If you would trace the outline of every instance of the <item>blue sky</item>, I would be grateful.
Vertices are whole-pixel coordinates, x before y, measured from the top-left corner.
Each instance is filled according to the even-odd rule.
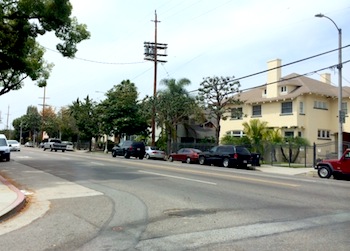
[[[82,23],[86,23],[92,37],[78,45],[79,50],[75,59],[66,59],[55,51],[56,40],[51,33],[40,38],[39,42],[46,48],[45,59],[55,65],[46,89],[46,103],[58,110],[63,106],[69,105],[78,98],[84,99],[88,94],[95,102],[104,99],[104,93],[127,78],[135,83],[138,89],[140,99],[153,93],[153,62],[144,60],[144,42],[154,42],[154,22],[156,9],[158,18],[158,43],[168,43],[166,63],[158,65],[157,79],[172,78],[176,79],[187,78],[192,81],[187,91],[195,91],[205,76],[233,76],[237,78],[267,70],[267,61],[278,58],[285,64],[338,48],[338,33],[333,23],[325,18],[315,18],[315,14],[322,13],[332,18],[342,31],[342,45],[350,45],[350,4],[348,0],[331,1],[327,0],[268,0],[264,1],[252,0],[239,1],[235,0],[131,0],[127,1],[117,0],[72,0],[73,14]],[[37,106],[40,111],[44,91],[28,80],[21,90],[11,92],[0,97],[1,129],[12,126],[12,120],[25,114],[28,106]],[[338,60],[338,53],[335,52],[283,68],[282,75],[293,73],[304,74],[337,64]],[[240,80],[242,90],[266,83],[267,77],[266,73]],[[332,74],[332,81],[335,86],[338,82],[338,74],[336,69],[330,69],[308,76],[320,80],[320,74],[327,72]],[[343,65],[343,85],[350,86],[350,63]],[[350,49],[346,47],[343,51],[343,61],[350,60]],[[157,89],[164,88],[158,84]]]

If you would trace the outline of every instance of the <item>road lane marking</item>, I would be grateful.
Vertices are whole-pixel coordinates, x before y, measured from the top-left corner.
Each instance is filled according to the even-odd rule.
[[[284,182],[266,180],[255,178],[240,176],[234,176],[231,174],[214,173],[210,172],[193,170],[182,169],[169,167],[150,165],[152,164],[140,163],[136,163],[141,166],[146,166],[159,169],[175,170],[178,171],[185,172],[193,174],[198,174],[212,176],[237,180],[243,180],[256,182],[261,183],[271,184],[275,185],[291,187],[300,187],[300,185]]]
[[[156,237],[140,240],[135,248],[138,250],[179,250],[179,243],[181,243],[181,250],[195,250],[203,247],[207,247],[214,244],[227,243],[243,240],[252,239],[276,235],[280,235],[286,233],[294,232],[311,229],[320,228],[327,226],[339,224],[345,224],[350,222],[350,212],[342,212],[337,214],[332,214],[301,219],[297,219],[292,221],[282,221],[276,222],[256,223],[233,227],[217,229],[211,229],[202,231],[192,232]],[[208,238],[209,235],[212,238]]]
[[[210,172],[207,171],[189,170],[181,168],[170,167],[166,167],[166,166],[153,163],[142,163],[138,161],[133,161],[132,165],[133,164],[136,166],[141,166],[153,168],[155,169],[168,170],[180,172],[185,172],[187,173],[205,175],[211,177],[216,177],[227,178],[233,180],[243,180],[258,183],[262,183],[266,184],[282,186],[296,188],[301,186],[301,185],[285,182],[273,181],[256,178],[253,178],[241,176],[230,174],[226,174]],[[84,156],[80,155],[79,157],[87,158],[90,159],[92,158],[110,162],[115,162],[116,160],[115,158],[109,159],[103,158],[96,156]],[[119,159],[117,160],[123,163],[130,163],[130,160],[117,158]]]
[[[184,180],[196,182],[212,185],[217,185],[216,183],[200,180],[188,178],[183,177],[179,176],[170,175],[158,173],[145,171],[140,170],[140,171],[137,172],[143,173],[150,174],[158,176],[167,177],[171,178]]]

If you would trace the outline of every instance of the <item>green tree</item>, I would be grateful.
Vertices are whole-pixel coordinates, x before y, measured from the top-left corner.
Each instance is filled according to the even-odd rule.
[[[230,110],[230,105],[237,104],[241,103],[237,97],[232,95],[239,93],[240,82],[236,81],[233,81],[234,77],[207,77],[202,80],[201,86],[198,90],[198,99],[203,109],[209,112],[209,117],[215,119],[216,138],[216,143],[219,143],[220,131],[221,130],[220,125],[220,120],[226,120],[227,116],[224,115]]]
[[[156,107],[156,119],[158,126],[162,127],[166,131],[167,146],[168,152],[171,152],[171,143],[177,143],[177,126],[181,123],[183,123],[188,120],[188,118],[194,114],[198,107],[195,101],[195,98],[191,97],[184,87],[190,84],[190,80],[183,78],[177,81],[174,79],[162,79],[161,84],[166,86],[166,89],[157,92]]]
[[[113,134],[118,140],[122,134],[131,135],[142,135],[146,136],[148,133],[148,123],[144,113],[142,113],[141,105],[138,100],[138,95],[136,85],[129,80],[123,80],[120,84],[116,85],[105,94],[107,98],[98,105],[99,117],[102,132],[108,135]]]
[[[56,49],[65,57],[73,58],[77,50],[76,45],[91,36],[84,25],[78,23],[76,18],[71,16],[72,6],[68,0],[2,0],[0,3],[0,40],[1,47],[0,52],[0,96],[12,90],[17,90],[21,88],[24,80],[29,77],[31,80],[36,81],[39,87],[46,86],[46,82],[49,77],[50,71],[53,66],[43,60],[44,50],[38,43],[37,39],[39,35],[43,35],[47,32],[54,32],[56,36],[61,42],[57,44]]]
[[[59,126],[61,134],[61,139],[63,140],[72,141],[76,142],[79,131],[77,127],[75,118],[72,116],[68,107],[62,107],[58,113]]]
[[[79,138],[84,139],[89,141],[89,151],[93,150],[92,149],[92,138],[97,136],[99,132],[99,126],[98,119],[96,111],[96,103],[91,99],[87,96],[83,101],[80,101],[79,98],[70,106],[69,105],[69,109],[71,116],[76,120],[76,125],[79,131]]]
[[[40,131],[42,124],[42,119],[40,114],[35,106],[29,106],[28,105],[26,114],[22,116],[19,118],[14,119],[12,124],[15,130],[16,139],[18,134],[18,139],[21,137],[20,134],[22,128],[22,136],[24,140],[34,140],[34,135],[38,135]]]

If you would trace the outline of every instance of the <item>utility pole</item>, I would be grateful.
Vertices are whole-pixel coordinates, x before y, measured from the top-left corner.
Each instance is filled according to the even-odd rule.
[[[144,42],[144,46],[145,50],[144,52],[145,58],[144,57],[145,60],[154,61],[154,72],[153,97],[152,116],[152,120],[151,124],[152,128],[152,134],[151,138],[152,142],[151,145],[155,147],[155,113],[156,115],[155,103],[157,88],[157,63],[159,62],[166,63],[167,61],[158,59],[158,56],[167,56],[166,52],[167,46],[167,44],[162,44],[157,42],[157,23],[160,22],[157,18],[157,14],[155,10],[155,20],[150,20],[155,23],[155,36],[154,43],[150,42]],[[160,52],[158,54],[158,51],[162,51]]]
[[[44,114],[45,110],[45,106],[47,106],[46,102],[45,104],[47,98],[46,95],[46,86],[44,86],[44,96],[42,97],[43,101],[43,103],[38,105],[42,105],[43,109],[42,107],[42,127],[41,136],[41,140],[43,140],[44,136],[44,130],[45,116]],[[35,138],[34,141],[35,143]],[[35,132],[34,133],[35,135]]]

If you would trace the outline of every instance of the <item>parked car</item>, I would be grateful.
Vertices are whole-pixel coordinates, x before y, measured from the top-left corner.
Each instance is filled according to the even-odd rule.
[[[145,158],[148,159],[158,159],[165,160],[165,152],[161,150],[160,151],[157,147],[151,146],[146,146],[145,149]]]
[[[24,146],[27,147],[34,147],[34,146],[33,142],[29,141],[25,143]]]
[[[319,178],[324,178],[328,179],[329,178],[333,175],[333,177],[337,179],[343,176],[350,176],[350,149],[346,149],[340,159],[326,159],[319,162],[316,164],[315,169],[317,170]]]
[[[74,147],[72,142],[68,141],[62,141],[62,143],[66,144],[66,151],[74,151]]]
[[[0,160],[6,159],[4,160],[9,161],[10,161],[10,148],[8,144],[6,136],[4,134],[0,134]]]
[[[9,144],[11,152],[12,151],[20,151],[21,149],[20,143],[16,140],[8,140],[8,144]]]
[[[180,148],[177,152],[169,154],[169,161],[180,161],[188,163],[198,163],[199,155],[202,151],[198,149],[192,148],[182,148],[181,150]]]
[[[222,166],[227,167],[236,167],[247,168],[247,164],[251,164],[251,155],[250,151],[246,148],[242,146],[228,145],[222,145],[220,146],[216,146],[210,149],[209,151],[200,153],[199,158],[199,164],[203,165],[206,164],[210,164]]]
[[[133,141],[129,140],[127,140],[115,146],[112,149],[112,156],[114,157],[119,156],[123,156],[126,158],[135,157],[141,159],[143,159],[145,155],[145,144],[142,142]]]

